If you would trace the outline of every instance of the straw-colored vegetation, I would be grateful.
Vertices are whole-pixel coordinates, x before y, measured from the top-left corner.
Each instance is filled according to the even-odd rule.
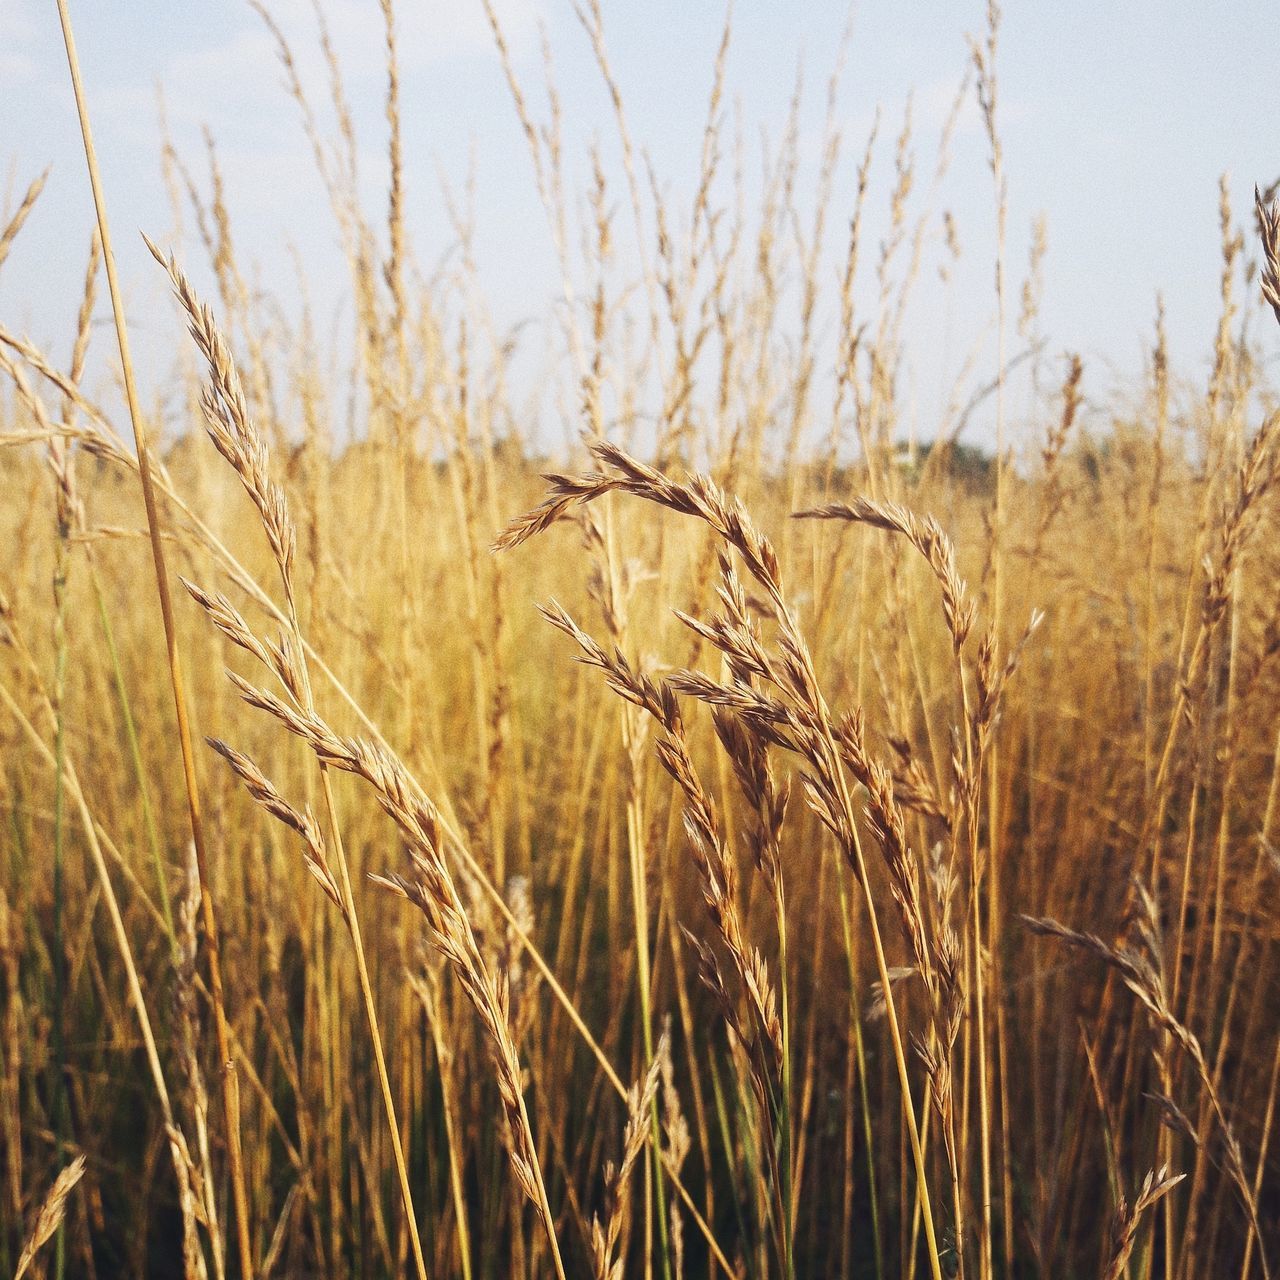
[[[918,274],[955,250],[954,224],[915,183],[910,123],[898,137],[886,240],[861,243],[875,138],[850,158],[831,112],[815,192],[802,192],[793,118],[749,207],[723,92],[729,33],[713,71],[697,190],[674,198],[636,147],[594,2],[579,12],[613,102],[618,174],[595,155],[582,201],[568,188],[553,78],[542,117],[490,17],[565,281],[549,330],[575,453],[550,462],[513,389],[512,339],[494,332],[476,286],[469,216],[448,271],[424,280],[405,229],[395,15],[385,0],[390,191],[385,212],[362,208],[340,54],[319,34],[332,74],[332,137],[264,7],[348,256],[353,344],[337,371],[319,357],[309,315],[284,316],[247,283],[221,178],[166,150],[176,205],[198,236],[154,250],[175,300],[148,324],[171,330],[177,393],[89,385],[92,318],[119,314],[105,205],[68,355],[37,349],[0,316],[0,1153],[0,1274],[504,1277],[1267,1277],[1280,1262],[1280,1159],[1274,1134],[1280,1054],[1280,543],[1278,423],[1259,368],[1280,314],[1280,215],[1263,201],[1242,221],[1222,190],[1222,311],[1207,386],[1171,371],[1158,315],[1145,380],[1113,405],[1095,398],[1088,367],[1035,343],[1040,236],[1021,296],[1006,252],[995,7],[966,81],[987,126],[997,244],[994,336],[929,447],[903,448],[902,324]],[[40,182],[0,220],[0,268],[40,209]],[[860,173],[854,209],[830,199],[838,166]],[[958,438],[977,419],[993,427],[990,456]],[[1009,422],[1013,368],[1031,409]]]

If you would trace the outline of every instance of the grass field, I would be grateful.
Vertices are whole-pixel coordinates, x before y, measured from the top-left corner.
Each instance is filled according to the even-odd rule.
[[[1005,262],[997,13],[973,52],[1000,235],[993,299],[998,341],[930,445],[907,440],[899,373],[903,318],[944,224],[934,209],[916,213],[913,140],[898,138],[895,187],[861,188],[855,209],[832,208],[821,176],[811,226],[796,221],[786,145],[757,209],[735,203],[715,74],[698,188],[676,210],[633,155],[621,101],[622,170],[567,194],[556,118],[536,119],[494,21],[566,283],[552,326],[570,439],[568,457],[527,429],[509,340],[495,332],[468,268],[424,282],[407,242],[395,28],[387,0],[389,188],[380,210],[363,207],[335,53],[335,137],[292,82],[334,206],[354,320],[336,371],[319,354],[309,316],[284,323],[233,250],[227,197],[166,157],[199,234],[153,269],[171,276],[173,305],[147,322],[172,332],[174,383],[140,389],[130,418],[113,348],[98,388],[85,376],[107,295],[99,237],[90,254],[70,355],[39,350],[0,316],[0,1275],[614,1277],[1268,1277],[1280,1265],[1280,423],[1262,370],[1280,313],[1276,212],[1232,210],[1223,189],[1222,309],[1208,383],[1170,369],[1161,320],[1152,326],[1146,378],[1108,399],[1079,360],[1028,341],[1036,332],[1035,267]],[[0,269],[40,213],[39,186],[0,219]],[[884,200],[893,234],[860,243],[863,200]],[[960,436],[975,415],[989,424],[993,449]],[[202,298],[187,280],[184,254],[213,282]],[[834,278],[818,268],[833,242],[844,266]]]

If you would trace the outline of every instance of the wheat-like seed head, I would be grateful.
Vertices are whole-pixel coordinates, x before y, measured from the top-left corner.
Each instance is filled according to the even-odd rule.
[[[1264,258],[1261,276],[1261,285],[1263,297],[1272,308],[1278,321],[1280,321],[1280,201],[1273,200],[1269,203],[1264,202],[1261,193],[1255,185],[1255,206],[1261,237]]]
[[[61,1170],[45,1198],[30,1229],[18,1259],[13,1280],[20,1280],[32,1264],[37,1253],[53,1235],[63,1220],[66,1210],[66,1202],[71,1192],[84,1175],[86,1165],[85,1156],[79,1155]]]
[[[296,554],[296,532],[282,488],[271,478],[268,444],[254,421],[230,347],[220,330],[211,308],[202,302],[172,254],[166,257],[154,242],[144,237],[151,253],[168,274],[175,293],[187,317],[189,331],[206,362],[209,378],[201,399],[209,438],[231,466],[257,509],[277,563],[288,596],[293,597],[293,567]]]
[[[1149,1171],[1132,1205],[1121,1195],[1113,1217],[1111,1252],[1102,1280],[1119,1280],[1124,1275],[1136,1241],[1138,1228],[1143,1215],[1185,1178],[1184,1174],[1171,1174],[1167,1165],[1157,1170]]]

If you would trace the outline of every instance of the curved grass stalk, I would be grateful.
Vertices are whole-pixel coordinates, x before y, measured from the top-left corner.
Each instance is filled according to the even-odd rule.
[[[214,907],[209,882],[201,802],[158,509],[151,473],[148,433],[140,409],[106,207],[67,1],[56,0],[96,214],[110,295],[128,407],[137,446],[138,470],[146,512],[149,538],[166,644],[166,651],[201,891],[202,921],[205,935],[222,1086],[222,1097],[231,1185],[235,1208],[236,1236],[242,1276],[254,1275],[248,1201],[240,1132],[238,1086],[235,1065],[231,1052]]]

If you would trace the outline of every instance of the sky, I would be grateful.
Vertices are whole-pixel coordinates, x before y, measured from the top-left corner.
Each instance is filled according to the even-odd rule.
[[[1009,279],[1014,313],[1034,219],[1047,218],[1041,325],[1051,359],[1080,351],[1092,395],[1138,377],[1150,344],[1157,290],[1165,299],[1175,372],[1203,380],[1216,323],[1219,267],[1218,178],[1226,172],[1237,216],[1247,233],[1252,185],[1280,179],[1280,89],[1274,7],[1263,0],[1238,0],[1229,7],[1154,0],[1078,0],[1073,5],[1006,0],[999,47],[1000,115],[1009,193]],[[161,172],[158,104],[163,98],[173,139],[196,175],[204,175],[202,128],[217,140],[239,254],[287,310],[300,297],[294,261],[303,262],[313,303],[338,299],[344,279],[341,249],[268,33],[244,0],[70,1],[143,377],[161,378],[182,331],[136,229],[172,245],[174,223]],[[441,183],[459,192],[474,171],[480,285],[501,326],[548,315],[559,284],[554,255],[525,146],[479,0],[400,0],[399,11],[409,228],[421,264],[442,259],[454,242]],[[0,320],[63,354],[70,345],[92,215],[54,0],[0,0],[0,216],[10,211],[34,175],[51,166],[47,190],[0,275]],[[922,191],[931,175],[939,131],[968,64],[966,34],[981,34],[987,13],[979,0],[858,0],[837,109],[846,152],[835,184],[832,227],[842,228],[852,207],[855,167],[878,108],[885,120],[866,213],[869,243],[885,234],[893,143],[910,95]],[[688,206],[724,7],[699,0],[604,1],[606,38],[636,140],[651,155],[665,190]],[[778,140],[800,66],[807,85],[800,148],[811,190],[820,158],[826,87],[851,12],[841,4],[737,0],[726,87],[755,159],[761,132]],[[925,437],[973,336],[991,330],[994,207],[982,124],[972,103],[963,114],[937,207],[953,211],[964,257],[941,325],[924,286],[905,393]],[[540,27],[545,27],[565,112],[567,152],[580,175],[593,137],[614,157],[612,116],[586,39],[567,0],[496,0],[521,78],[541,111]],[[368,207],[377,215],[386,187],[382,36],[376,0],[323,0],[353,100]],[[323,101],[325,76],[309,0],[266,0],[296,49],[306,86]],[[195,260],[189,217],[180,256]],[[994,346],[974,377],[994,375]],[[875,286],[868,271],[858,286],[869,302]],[[937,244],[923,274],[936,276]]]

